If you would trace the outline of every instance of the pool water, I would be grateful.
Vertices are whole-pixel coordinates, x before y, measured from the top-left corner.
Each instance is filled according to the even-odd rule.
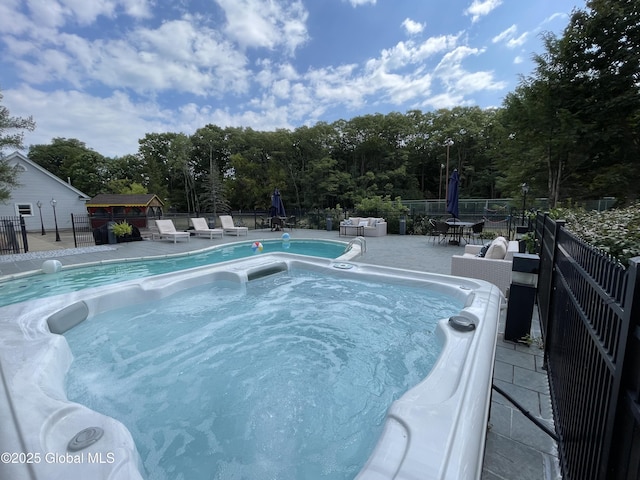
[[[159,259],[148,259],[137,261],[118,262],[66,269],[53,274],[45,274],[41,273],[0,283],[0,307],[33,299],[42,298],[69,292],[160,274],[272,252],[283,252],[327,258],[337,258],[345,252],[345,243],[314,240],[294,240],[288,241],[274,240],[261,242],[263,246],[262,251],[252,249],[253,241],[242,242],[221,246],[202,253]]]
[[[225,479],[229,478],[350,479],[363,467],[379,438],[389,404],[428,375],[442,348],[440,337],[434,334],[438,320],[458,312],[463,306],[459,300],[421,288],[325,276],[318,273],[296,270],[240,284],[220,281],[181,292],[161,300],[107,312],[88,319],[64,334],[75,357],[67,377],[68,398],[121,421],[132,433],[148,479]]]

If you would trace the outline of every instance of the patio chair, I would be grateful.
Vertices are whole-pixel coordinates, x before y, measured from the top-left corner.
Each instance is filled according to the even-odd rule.
[[[194,229],[193,231],[196,236],[202,235],[203,236],[207,236],[212,239],[216,236],[223,237],[223,229],[219,228],[209,228],[206,218],[189,218],[190,222]]]
[[[289,229],[292,230],[295,228],[296,222],[296,217],[294,216],[289,216],[284,222],[284,227]]]
[[[484,223],[484,219],[483,221],[475,223],[476,224],[472,225],[468,231],[468,242],[471,242],[472,237],[474,240],[474,245],[475,243],[475,239],[477,239],[481,238],[481,235],[483,231]]]
[[[268,217],[259,217],[259,218],[256,223],[256,228],[264,229],[267,228],[271,228],[270,222],[270,218]]]
[[[173,239],[173,242],[176,243],[178,238],[186,238],[188,242],[190,239],[190,234],[187,232],[181,232],[176,230],[172,220],[155,220],[156,226],[158,230],[158,238],[168,238]]]
[[[279,231],[283,230],[284,227],[282,218],[278,217],[279,216],[275,216],[271,218],[271,231]]]
[[[224,233],[233,234],[237,236],[244,232],[244,235],[248,235],[248,227],[235,226],[232,216],[228,215],[220,215],[219,217],[221,222],[222,228]]]
[[[440,244],[446,239],[448,235],[449,227],[450,227],[446,222],[436,221],[430,219],[429,221],[432,227],[433,243],[435,243],[435,239],[438,238]]]

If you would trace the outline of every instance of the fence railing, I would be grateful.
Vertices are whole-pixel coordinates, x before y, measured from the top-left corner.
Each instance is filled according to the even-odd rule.
[[[538,290],[540,317],[544,334],[545,354],[555,423],[559,439],[559,456],[564,480],[593,479],[618,479],[639,478],[640,470],[640,286],[640,257],[632,258],[627,268],[605,253],[579,239],[564,228],[563,222],[555,222],[546,215],[538,214],[535,225],[536,236],[540,243],[541,260]]]
[[[0,255],[10,254],[26,253],[29,251],[27,233],[24,218],[21,216],[17,216],[13,217],[0,217]]]
[[[96,245],[95,239],[93,233],[93,229],[91,225],[91,218],[87,215],[77,215],[71,214],[72,225],[75,247],[83,247]]]

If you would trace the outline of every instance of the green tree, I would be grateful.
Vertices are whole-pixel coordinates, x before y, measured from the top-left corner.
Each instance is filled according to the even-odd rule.
[[[156,195],[165,202],[169,203],[171,202],[169,193],[172,189],[174,183],[169,171],[170,170],[169,151],[172,141],[176,134],[170,133],[150,133],[138,141],[139,145],[138,153],[144,165],[144,173],[147,179],[147,188],[149,192]]]
[[[500,160],[504,177],[502,185],[509,194],[519,189],[518,184],[526,181],[546,190],[551,206],[564,198],[582,199],[610,195],[623,199],[638,196],[635,181],[640,175],[639,155],[640,83],[640,8],[639,2],[612,0],[587,1],[587,10],[575,10],[561,38],[547,33],[544,37],[545,53],[535,56],[536,68],[532,76],[522,80],[517,89],[505,98],[503,120],[511,142],[505,142],[505,154]]]
[[[18,185],[18,172],[5,161],[4,156],[4,150],[8,148],[19,149],[23,148],[23,130],[31,131],[35,129],[35,123],[31,117],[25,118],[10,116],[9,110],[0,104],[0,201],[5,202],[10,196],[10,190]],[[0,92],[0,103],[4,97]]]
[[[70,139],[58,137],[52,139],[51,144],[39,144],[30,146],[28,154],[29,159],[35,162],[39,165],[58,177],[66,180],[72,173],[65,169],[65,165],[69,166],[74,164],[82,155],[93,151],[87,147],[85,143],[77,139]]]

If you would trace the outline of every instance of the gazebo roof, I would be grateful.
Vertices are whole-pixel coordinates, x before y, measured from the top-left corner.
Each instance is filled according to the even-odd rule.
[[[130,207],[138,207],[142,206],[146,207],[154,205],[161,206],[165,204],[154,194],[99,194],[86,203],[86,207],[111,207],[115,206]]]

